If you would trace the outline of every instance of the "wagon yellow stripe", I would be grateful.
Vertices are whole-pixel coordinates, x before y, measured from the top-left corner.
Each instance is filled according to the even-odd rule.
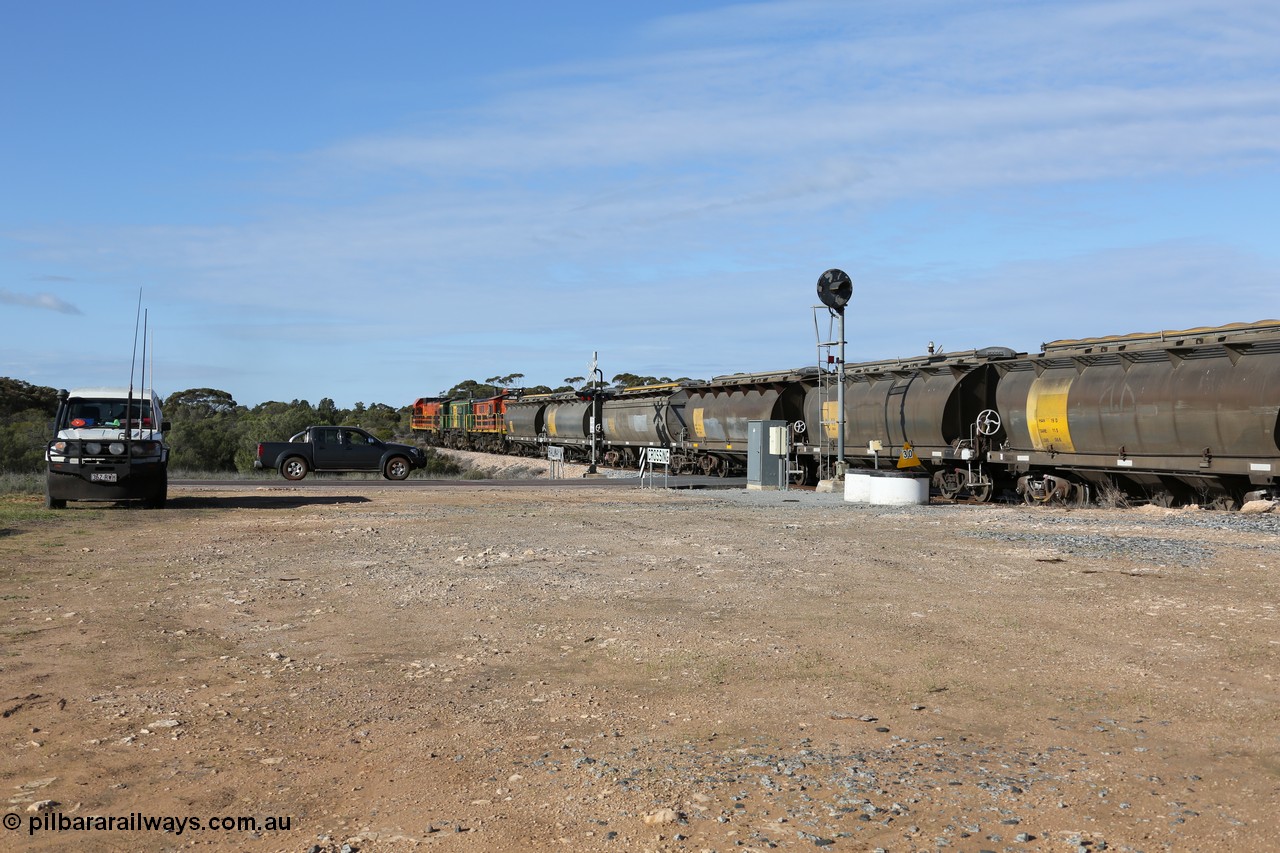
[[[1074,452],[1074,446],[1070,435],[1068,419],[1068,397],[1070,387],[1075,377],[1069,376],[1036,379],[1030,388],[1027,403],[1027,418],[1029,437],[1033,449],[1043,451],[1051,449],[1062,452]]]

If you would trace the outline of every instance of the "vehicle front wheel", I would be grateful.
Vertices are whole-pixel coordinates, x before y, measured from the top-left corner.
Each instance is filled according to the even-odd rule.
[[[147,509],[165,509],[167,502],[167,472],[158,482],[151,492],[142,502],[142,506]]]
[[[405,480],[409,475],[411,468],[408,460],[403,457],[397,456],[387,460],[383,472],[386,479],[393,480]]]
[[[302,480],[308,472],[308,465],[305,459],[296,456],[286,459],[281,465],[280,470],[281,474],[286,480],[295,481]]]
[[[56,499],[46,494],[46,498],[45,505],[46,509],[55,510],[61,510],[67,508],[67,501],[64,499]]]

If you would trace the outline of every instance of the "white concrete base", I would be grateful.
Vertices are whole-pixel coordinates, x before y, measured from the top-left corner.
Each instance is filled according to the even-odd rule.
[[[874,472],[859,473],[851,471],[846,474],[844,485],[844,497],[847,502],[886,506],[923,505],[929,503],[929,480],[925,477],[902,476],[889,472]]]
[[[846,502],[863,503],[870,503],[870,496],[872,475],[868,473],[856,473],[850,470],[846,475],[844,482],[844,495]]]
[[[929,479],[921,477],[886,477],[872,477],[870,501],[873,505],[889,506],[922,505],[929,503]]]

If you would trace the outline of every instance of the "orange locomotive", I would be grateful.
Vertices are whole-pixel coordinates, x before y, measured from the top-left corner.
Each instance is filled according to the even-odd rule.
[[[411,430],[424,434],[429,443],[449,448],[496,453],[503,453],[503,440],[506,430],[505,422],[506,402],[510,392],[504,391],[492,397],[478,400],[465,399],[453,400],[435,397],[420,398],[414,402],[411,413]]]

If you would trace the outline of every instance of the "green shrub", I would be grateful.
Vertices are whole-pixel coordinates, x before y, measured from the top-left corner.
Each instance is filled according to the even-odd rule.
[[[0,473],[0,495],[43,495],[45,491],[45,476],[44,471],[38,472],[6,472]]]

